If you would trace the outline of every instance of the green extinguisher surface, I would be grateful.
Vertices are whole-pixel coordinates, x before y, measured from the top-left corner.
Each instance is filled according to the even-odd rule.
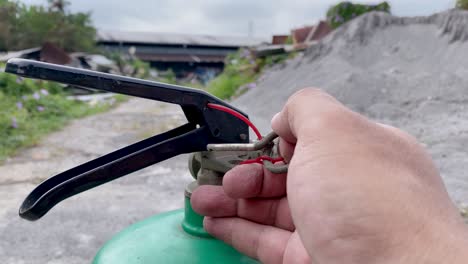
[[[97,254],[94,260],[93,264],[142,264],[165,263],[169,264],[184,263],[201,263],[205,264],[216,263],[257,264],[258,262],[248,257],[241,254],[233,248],[221,241],[215,239],[210,236],[203,230],[202,225],[203,217],[195,213],[191,208],[189,198],[186,198],[185,205],[185,210],[178,210],[157,215],[137,223],[129,227],[122,231],[104,245]]]

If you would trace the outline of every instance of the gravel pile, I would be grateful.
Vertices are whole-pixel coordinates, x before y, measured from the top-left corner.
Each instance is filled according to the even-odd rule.
[[[385,13],[370,13],[360,17],[341,27],[331,34],[321,42],[310,48],[303,54],[281,65],[275,66],[261,77],[256,88],[251,90],[235,100],[234,104],[245,110],[264,133],[270,131],[269,122],[271,118],[282,106],[291,94],[303,87],[319,87],[325,90],[353,109],[373,119],[402,128],[415,136],[427,146],[441,171],[452,198],[460,205],[468,205],[468,11],[451,10],[428,17],[395,17]]]

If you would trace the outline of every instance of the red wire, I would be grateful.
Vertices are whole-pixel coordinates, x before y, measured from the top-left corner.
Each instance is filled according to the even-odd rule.
[[[218,104],[209,103],[206,105],[210,108],[225,112],[234,116],[238,118],[247,124],[254,132],[259,140],[263,139],[259,131],[256,127],[250,120],[240,113],[232,109]]]
[[[284,158],[280,157],[276,158],[274,158],[267,156],[263,156],[256,158],[257,159],[246,160],[240,163],[241,164],[251,164],[258,163],[263,164],[263,161],[269,161],[274,164],[278,162],[284,161]]]
[[[209,103],[206,105],[210,108],[225,112],[234,116],[238,118],[247,124],[254,132],[259,140],[263,139],[259,131],[256,127],[250,120],[240,113],[232,109],[218,104]],[[282,157],[274,158],[267,156],[261,156],[255,159],[247,160],[246,160],[240,163],[241,164],[251,164],[258,163],[263,164],[263,161],[269,161],[274,164],[285,160]]]

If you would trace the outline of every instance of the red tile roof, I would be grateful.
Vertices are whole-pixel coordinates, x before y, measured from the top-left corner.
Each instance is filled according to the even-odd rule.
[[[279,45],[286,44],[287,41],[289,37],[288,35],[274,35],[272,39],[272,45]]]
[[[328,23],[324,21],[320,21],[318,25],[312,30],[307,38],[307,42],[320,40],[330,33],[333,30]]]
[[[294,45],[295,44],[297,44],[304,43],[312,30],[314,29],[314,26],[306,26],[301,28],[295,29],[293,29],[291,33]]]

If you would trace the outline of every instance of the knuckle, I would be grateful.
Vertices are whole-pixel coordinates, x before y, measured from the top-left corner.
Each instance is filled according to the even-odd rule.
[[[312,116],[310,116],[309,121],[305,122],[306,126],[310,129],[322,131],[330,129],[338,129],[344,124],[350,121],[350,117],[345,109],[336,105],[329,105],[319,110]]]
[[[319,130],[330,129],[336,127],[340,124],[341,124],[342,116],[342,111],[340,111],[336,109],[330,109],[330,110],[322,112],[322,113],[316,116],[311,120],[311,124],[315,129]]]
[[[304,98],[310,99],[311,98],[319,98],[328,95],[327,93],[322,90],[318,88],[314,88],[310,87],[309,88],[305,88],[301,89],[293,94],[289,99],[288,102],[293,103]]]
[[[326,106],[331,106],[335,105],[336,106],[341,105],[336,99],[324,91],[318,88],[305,88],[298,91],[291,96],[286,103],[286,108],[295,108],[295,109],[299,108],[303,109],[304,108],[318,107],[320,108]]]
[[[379,123],[376,123],[381,127],[382,127],[387,131],[389,132],[394,136],[400,139],[404,142],[411,145],[419,144],[418,140],[415,137],[408,133],[400,129],[393,126]]]
[[[286,104],[286,109],[288,113],[287,117],[290,124],[294,124],[296,130],[304,129],[309,131],[313,130],[314,131],[335,128],[339,128],[341,124],[347,122],[346,119],[352,118],[352,117],[344,106],[333,97],[322,90],[317,88],[305,88],[298,91],[290,97]]]

